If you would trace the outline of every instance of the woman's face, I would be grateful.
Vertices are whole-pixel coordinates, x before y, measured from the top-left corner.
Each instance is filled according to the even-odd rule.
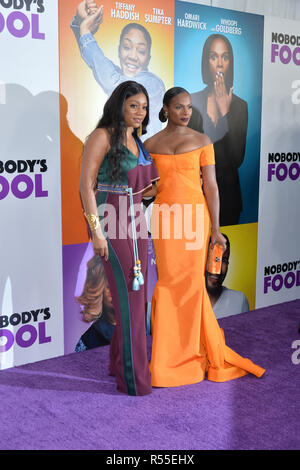
[[[221,73],[225,79],[230,63],[229,52],[225,42],[219,38],[213,41],[210,48],[209,55],[209,67],[210,71],[213,81],[215,81],[217,74]]]
[[[119,48],[119,54],[120,64],[123,74],[128,77],[133,77],[141,71],[146,69],[148,65],[150,58],[150,52],[148,48],[147,42],[145,38],[143,33],[138,29],[132,28],[124,35],[121,41]]]
[[[168,115],[168,120],[174,124],[180,126],[187,126],[191,117],[192,113],[192,103],[190,95],[184,92],[173,97],[168,107],[164,106],[164,108]]]
[[[142,93],[139,93],[130,97],[125,101],[124,110],[124,119],[127,126],[128,127],[138,128],[141,125],[145,118],[147,113],[148,103],[146,96]]]

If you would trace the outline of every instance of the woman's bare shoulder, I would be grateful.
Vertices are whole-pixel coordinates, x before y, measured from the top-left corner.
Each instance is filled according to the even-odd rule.
[[[90,158],[101,161],[108,152],[110,148],[110,138],[109,134],[107,130],[102,128],[98,128],[93,130],[86,140],[84,146],[83,156],[86,158]]]
[[[188,133],[194,141],[199,147],[203,147],[208,145],[211,144],[211,140],[210,139],[206,134],[202,133],[199,132],[189,128],[187,128],[187,131]]]
[[[103,128],[96,128],[90,133],[85,142],[85,148],[87,147],[91,148],[92,147],[100,147],[108,151],[110,147],[110,136],[107,129]]]
[[[86,142],[97,142],[101,141],[104,143],[109,143],[110,141],[110,136],[107,129],[105,128],[96,128],[90,133],[86,140]]]
[[[160,131],[145,141],[144,140],[144,145],[147,151],[151,153],[155,153],[159,144],[160,141],[164,134],[164,130]]]

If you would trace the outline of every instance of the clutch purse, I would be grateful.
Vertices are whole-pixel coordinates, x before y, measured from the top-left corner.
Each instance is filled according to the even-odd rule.
[[[207,262],[207,271],[212,274],[220,274],[221,270],[222,263],[223,249],[221,245],[216,244],[213,248],[209,247],[209,250]]]

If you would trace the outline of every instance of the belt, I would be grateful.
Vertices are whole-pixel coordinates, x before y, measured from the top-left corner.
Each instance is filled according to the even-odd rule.
[[[116,194],[127,195],[129,196],[129,205],[131,221],[132,233],[133,246],[134,260],[133,272],[134,276],[133,283],[133,290],[138,291],[141,285],[145,284],[141,270],[141,262],[139,259],[136,229],[134,211],[133,194],[132,189],[125,185],[110,185],[98,184],[97,189],[99,191],[108,192]]]
[[[126,195],[128,192],[128,186],[124,185],[117,185],[101,184],[99,183],[97,187],[97,190],[100,191]]]

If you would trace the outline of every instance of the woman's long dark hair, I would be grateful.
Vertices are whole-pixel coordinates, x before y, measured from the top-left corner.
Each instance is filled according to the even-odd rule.
[[[234,65],[234,59],[232,47],[230,42],[226,36],[219,34],[211,34],[207,39],[203,47],[202,58],[202,79],[203,83],[207,84],[211,88],[213,88],[214,79],[211,76],[209,68],[209,54],[212,42],[216,39],[221,39],[226,45],[228,50],[229,58],[229,68],[225,78],[225,84],[228,92],[233,85]]]
[[[113,92],[105,104],[103,110],[103,114],[96,128],[106,128],[109,133],[110,137],[109,176],[113,182],[117,182],[121,175],[121,161],[127,154],[124,147],[124,143],[126,136],[127,126],[124,117],[124,109],[125,101],[129,98],[142,92],[146,96],[147,102],[147,112],[142,124],[142,134],[147,133],[146,128],[149,121],[149,99],[148,94],[144,86],[134,81],[125,81],[118,86]],[[137,136],[137,131],[135,128],[133,135]]]
[[[186,93],[189,94],[189,92],[185,89],[181,87],[173,87],[165,92],[163,99],[163,104],[168,107],[172,99],[176,96],[182,93]],[[162,107],[159,113],[159,118],[161,122],[163,122],[167,121],[167,118],[164,111],[163,107]]]

